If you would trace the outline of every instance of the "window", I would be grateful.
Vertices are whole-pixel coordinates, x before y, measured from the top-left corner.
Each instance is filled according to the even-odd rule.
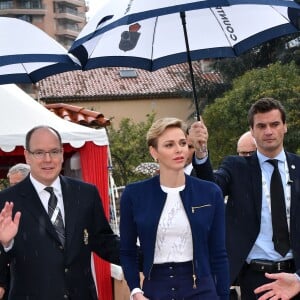
[[[119,73],[122,78],[135,78],[137,77],[137,73],[136,70],[132,69],[127,69],[123,70],[119,70],[121,71]]]

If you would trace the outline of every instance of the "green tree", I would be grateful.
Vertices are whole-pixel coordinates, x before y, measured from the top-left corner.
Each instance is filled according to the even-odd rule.
[[[108,129],[108,133],[110,144],[110,149],[112,161],[112,170],[114,179],[117,186],[123,186],[131,182],[146,178],[147,176],[135,173],[134,170],[140,163],[154,161],[150,155],[146,141],[146,133],[154,121],[155,115],[153,114],[147,115],[147,119],[145,122],[135,123],[129,118],[122,119],[118,129],[116,129],[112,126]]]
[[[233,80],[241,76],[246,72],[258,68],[264,68],[271,64],[278,62],[285,64],[287,64],[293,61],[300,66],[300,36],[298,32],[294,34],[288,35],[271,40],[251,49],[237,57],[216,59],[214,63],[211,66],[212,70],[217,71],[221,76],[224,82],[220,83],[213,82],[209,80],[205,80],[201,74],[195,72],[194,76],[195,80],[195,85],[200,113],[204,110],[206,106],[214,102],[216,98],[223,96],[224,92],[231,89]],[[181,91],[182,97],[192,97],[191,91]],[[196,66],[200,62],[194,60],[193,65]],[[187,74],[187,80],[190,81],[190,74]],[[194,118],[194,113],[192,113],[190,118]],[[290,41],[294,41],[294,43],[289,43]]]
[[[296,33],[271,40],[251,49],[238,57],[232,58],[228,58],[216,60],[214,67],[215,70],[221,73],[224,79],[228,84],[232,82],[232,80],[242,75],[247,71],[257,68],[267,67],[270,64],[278,62],[285,63],[289,63],[294,60],[294,61],[299,62],[300,57],[299,54],[299,46],[290,47],[288,42],[298,38],[299,41],[299,33]]]
[[[285,139],[285,147],[288,151],[300,153],[300,148],[299,144],[300,136],[300,113],[299,109],[300,97],[300,85],[299,87],[300,74],[298,66],[293,62],[286,64],[276,63],[264,68],[257,69],[247,72],[242,76],[233,81],[232,89],[226,92],[222,98],[216,99],[215,103],[207,106],[204,112],[203,117],[208,128],[209,132],[209,145],[210,153],[214,167],[217,167],[223,157],[227,155],[236,153],[236,143],[238,138],[241,134],[249,129],[247,118],[247,113],[252,103],[263,97],[273,97],[281,101],[286,108],[287,114],[288,132]]]
[[[4,179],[0,179],[0,191],[8,187],[9,187],[9,183],[7,178],[2,178]]]

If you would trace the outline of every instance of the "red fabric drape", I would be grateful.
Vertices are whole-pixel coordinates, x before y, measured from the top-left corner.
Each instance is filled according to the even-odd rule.
[[[108,171],[108,161],[107,146],[98,146],[91,142],[87,142],[80,150],[81,166],[82,176],[84,181],[91,183],[96,185],[100,193],[103,204],[104,210],[108,219],[109,217],[109,194]],[[96,277],[97,281],[98,299],[105,300],[112,300],[112,284],[111,279],[110,264],[101,259],[94,255],[94,260]]]

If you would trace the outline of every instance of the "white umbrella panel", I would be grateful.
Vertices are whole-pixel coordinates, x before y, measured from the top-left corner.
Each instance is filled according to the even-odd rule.
[[[0,17],[0,84],[15,83],[34,83],[48,76],[66,71],[77,70],[81,68],[80,64],[76,58],[69,54],[65,48],[39,28],[29,23],[16,18]]]

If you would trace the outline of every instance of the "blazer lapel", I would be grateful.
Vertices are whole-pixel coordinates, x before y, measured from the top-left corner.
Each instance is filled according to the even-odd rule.
[[[262,198],[262,175],[261,170],[258,159],[257,155],[256,153],[249,157],[250,162],[250,175],[249,173],[252,183],[252,187],[253,199],[255,207],[256,214],[259,221],[261,218]]]
[[[61,181],[61,185],[63,198],[65,215],[65,233],[66,249],[70,249],[72,238],[75,231],[77,216],[79,210],[77,208],[79,204],[79,200],[81,200],[76,197],[80,197],[79,196],[75,189],[76,188],[74,185],[70,185],[70,184],[66,177],[62,176],[60,176]]]
[[[299,174],[297,168],[300,167],[297,163],[293,156],[288,153],[286,153],[287,161],[289,172],[289,182],[291,189],[291,212],[290,210],[291,216],[291,220],[295,220],[295,215],[296,211],[299,211],[296,206],[300,206],[299,203],[298,198],[299,200],[299,193],[297,196],[297,191],[296,189],[297,185],[297,181],[299,177]]]
[[[288,182],[291,186],[292,192],[292,196],[294,191],[295,194],[295,185],[293,184],[295,180],[297,177],[297,165],[292,156],[287,153],[286,152],[287,161],[289,172],[289,179],[288,177],[289,182]]]

